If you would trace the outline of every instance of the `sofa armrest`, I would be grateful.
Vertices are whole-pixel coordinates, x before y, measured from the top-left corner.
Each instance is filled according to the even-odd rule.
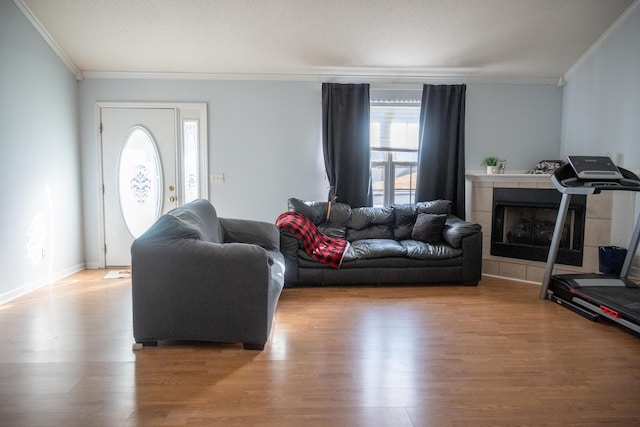
[[[302,247],[299,239],[287,230],[280,230],[280,250],[284,257],[285,261],[285,287],[290,287],[298,283],[298,250]]]
[[[479,231],[465,236],[462,240],[461,246],[463,253],[463,273],[462,282],[468,285],[477,285],[482,277],[482,242],[483,238],[481,230]]]
[[[448,215],[446,221],[443,233],[443,240],[451,246],[455,248],[460,248],[462,245],[462,240],[466,237],[481,231],[481,227],[479,224],[465,221],[453,215]]]
[[[259,221],[243,219],[229,218],[219,218],[223,226],[224,238],[224,243],[247,243],[257,245],[267,250],[272,250],[279,251],[280,246],[279,231],[275,224]]]

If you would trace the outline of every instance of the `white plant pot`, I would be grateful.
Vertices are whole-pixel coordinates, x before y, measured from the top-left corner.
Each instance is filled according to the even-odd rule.
[[[496,174],[497,172],[497,166],[487,166],[487,174]]]

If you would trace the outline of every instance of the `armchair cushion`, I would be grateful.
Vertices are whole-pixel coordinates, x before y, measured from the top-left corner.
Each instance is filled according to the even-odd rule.
[[[273,224],[265,222],[243,219],[220,218],[221,223],[224,231],[224,243],[247,243],[257,245],[267,250],[279,250],[279,233],[277,228]]]

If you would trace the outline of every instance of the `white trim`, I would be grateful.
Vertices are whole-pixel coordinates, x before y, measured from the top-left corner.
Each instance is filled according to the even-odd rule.
[[[58,44],[38,19],[24,2],[23,0],[13,0],[15,4],[23,14],[54,52],[74,75],[77,80],[83,80],[82,72],[75,64],[62,48]]]
[[[183,120],[197,120],[199,123],[199,138],[198,142],[199,156],[199,163],[198,167],[199,171],[200,189],[200,197],[209,199],[208,153],[208,124],[207,120],[208,112],[206,103],[191,103],[177,108],[177,112],[178,116],[177,121],[177,137],[180,142],[180,146],[181,154],[176,157],[182,159],[184,146],[182,127]],[[184,188],[184,182],[181,181],[180,188]],[[184,194],[180,194],[181,200],[184,200]],[[177,170],[183,170],[181,164]],[[181,173],[180,180],[184,178]]]
[[[98,202],[100,226],[99,239],[99,249],[100,259],[99,264],[91,263],[89,268],[106,268],[106,255],[103,249],[106,241],[105,230],[104,199],[103,187],[104,183],[102,151],[102,135],[100,131],[101,119],[101,112],[103,108],[123,108],[142,109],[146,108],[171,109],[175,111],[176,132],[174,136],[177,143],[181,143],[181,134],[180,130],[181,120],[181,111],[186,110],[190,113],[187,117],[196,117],[201,121],[200,136],[200,155],[201,193],[204,198],[209,199],[208,186],[208,124],[207,120],[208,112],[207,103],[187,102],[96,102],[95,107],[96,117],[96,139],[98,147],[98,195]],[[180,161],[179,147],[176,145],[176,162]],[[180,169],[177,163],[175,166],[177,173]],[[195,115],[193,111],[198,111],[200,115]]]
[[[78,264],[66,268],[46,278],[31,282],[10,290],[10,291],[0,295],[0,306],[39,289],[52,284],[55,282],[85,269],[85,264]]]
[[[324,70],[323,72],[267,74],[235,73],[174,73],[150,72],[82,71],[83,78],[122,79],[155,79],[178,80],[235,80],[270,81],[333,82],[337,83],[360,82],[391,84],[398,83],[407,83],[422,84],[426,83],[439,84],[459,84],[463,83],[488,84],[533,84],[558,85],[559,76],[540,77],[461,73],[454,70],[432,73],[427,70],[417,70],[408,73],[398,69],[353,68],[355,69],[342,69]]]
[[[560,82],[565,83],[571,79],[573,75],[593,57],[617,32],[640,7],[640,0],[637,0],[629,6],[599,38],[563,75]]]
[[[506,276],[502,276],[490,274],[482,273],[481,276],[484,277],[488,277],[501,279],[523,283],[541,286],[540,282],[516,278]]]
[[[97,162],[98,183],[97,194],[99,194],[98,201],[98,211],[100,224],[99,231],[99,260],[98,264],[92,263],[90,268],[105,268],[106,264],[105,244],[106,240],[105,233],[104,196],[103,155],[102,157],[103,147],[101,129],[102,120],[101,113],[103,107],[100,103],[96,103],[95,108],[95,134],[97,145]]]

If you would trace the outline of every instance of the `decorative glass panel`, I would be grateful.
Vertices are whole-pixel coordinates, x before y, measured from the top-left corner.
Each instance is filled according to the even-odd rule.
[[[130,234],[136,239],[143,233],[157,220],[161,213],[162,191],[161,166],[157,148],[155,142],[149,132],[141,127],[133,127],[124,143],[120,156],[118,168],[118,191],[120,206],[125,224]]]
[[[198,142],[199,124],[198,120],[183,120],[183,176],[182,180],[183,186],[184,203],[187,203],[199,197],[199,161]]]

